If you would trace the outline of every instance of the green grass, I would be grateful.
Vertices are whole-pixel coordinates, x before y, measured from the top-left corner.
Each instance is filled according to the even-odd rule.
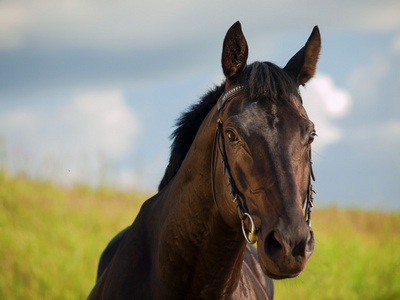
[[[55,186],[48,182],[8,176],[4,171],[0,173],[0,299],[85,299],[93,286],[99,255],[111,237],[117,232],[131,223],[146,197],[135,193],[125,193],[107,189],[92,189],[81,185],[68,189]],[[331,207],[316,209],[313,213],[313,226],[316,238],[316,249],[304,271],[298,278],[275,282],[276,290],[274,299],[400,299],[400,213],[388,213],[372,211],[347,210]]]
[[[10,177],[2,171],[0,178],[0,299],[85,299],[94,285],[97,265],[100,254],[109,240],[121,229],[132,223],[135,216],[145,198],[133,193],[124,193],[102,189],[95,190],[85,187],[76,187],[68,189],[53,186],[51,183]]]

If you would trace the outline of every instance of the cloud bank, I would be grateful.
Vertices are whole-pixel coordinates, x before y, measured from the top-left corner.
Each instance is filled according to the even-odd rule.
[[[121,0],[111,2],[101,1],[66,0],[57,1],[41,0],[17,1],[7,0],[0,3],[0,48],[18,48],[28,44],[35,44],[41,47],[77,47],[113,49],[128,47],[145,47],[175,43],[180,40],[190,40],[216,36],[215,29],[218,24],[230,25],[237,19],[242,20],[250,31],[257,31],[266,34],[270,31],[276,34],[278,28],[283,31],[303,30],[310,27],[311,23],[324,23],[327,28],[388,31],[400,27],[398,15],[400,5],[398,1],[380,1],[378,5],[359,0],[353,1],[337,1],[330,3],[318,1],[311,1],[309,6],[293,1],[274,1],[264,2],[258,1],[246,3],[246,9],[242,9],[243,3],[238,0],[230,1],[228,8],[225,2],[205,1],[188,3],[178,0],[165,2],[152,0],[144,2]],[[284,15],[286,22],[281,22]]]
[[[99,184],[101,180],[106,180],[107,173],[121,161],[131,155],[136,146],[134,142],[140,131],[140,126],[134,113],[127,105],[123,95],[119,91],[85,92],[78,95],[63,105],[45,110],[28,110],[22,109],[5,112],[0,115],[0,134],[7,142],[7,151],[10,158],[8,167],[15,172],[26,172],[30,175],[44,177],[63,183],[83,182],[91,178],[91,183]]]

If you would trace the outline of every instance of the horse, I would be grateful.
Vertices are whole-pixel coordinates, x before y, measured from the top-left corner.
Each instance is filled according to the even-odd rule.
[[[144,202],[134,222],[113,239],[102,254],[99,264],[97,281],[87,299],[273,299],[273,279],[293,278],[301,273],[314,250],[314,235],[311,225],[311,214],[313,199],[311,145],[316,135],[315,127],[305,111],[299,89],[314,75],[321,47],[320,30],[315,26],[305,45],[281,68],[270,62],[257,62],[247,65],[248,47],[240,22],[235,22],[227,32],[223,42],[222,67],[225,78],[222,84],[209,91],[194,105],[182,115],[172,136],[171,155],[157,194]]]

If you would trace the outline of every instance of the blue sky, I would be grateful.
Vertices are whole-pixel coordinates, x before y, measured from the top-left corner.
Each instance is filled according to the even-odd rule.
[[[223,80],[220,59],[223,39],[227,30],[235,21],[240,20],[249,45],[249,62],[266,59],[284,67],[289,58],[304,45],[314,25],[319,25],[322,37],[322,50],[316,76],[302,91],[306,109],[316,125],[319,136],[314,145],[314,165],[316,176],[317,201],[324,204],[335,203],[342,206],[375,207],[400,209],[398,187],[400,180],[400,70],[400,1],[394,1],[219,1],[103,1],[64,0],[56,1],[4,1],[0,1],[0,162],[11,171],[54,180],[66,184],[82,181],[94,184],[105,182],[126,188],[143,188],[154,192],[165,169],[169,154],[170,136],[175,121],[184,110],[208,90]]]

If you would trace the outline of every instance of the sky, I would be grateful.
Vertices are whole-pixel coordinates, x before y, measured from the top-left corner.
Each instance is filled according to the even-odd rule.
[[[223,75],[220,63],[223,39],[230,26],[239,19],[249,46],[249,61],[271,61],[282,67],[304,45],[314,25],[318,25],[322,35],[322,49],[315,77],[301,90],[304,104],[311,120],[315,123],[318,135],[313,145],[316,204],[400,210],[400,154],[400,1],[314,1],[207,1],[170,1],[38,0],[24,1],[0,0],[0,166],[12,173],[47,179],[67,185],[76,183],[109,184],[117,187],[155,192],[168,162],[171,141],[169,137],[180,114],[210,89],[222,82]]]

